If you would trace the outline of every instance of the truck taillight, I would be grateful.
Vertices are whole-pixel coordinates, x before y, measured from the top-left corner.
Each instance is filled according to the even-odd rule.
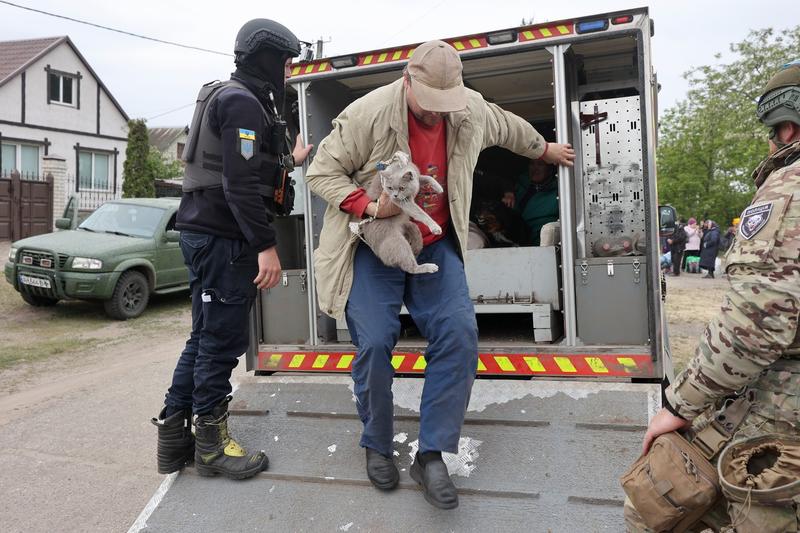
[[[351,67],[358,65],[358,60],[357,56],[344,56],[330,59],[332,65],[335,69]]]
[[[505,31],[503,32],[498,32],[486,35],[487,40],[490,45],[504,44],[513,42],[517,40],[517,31]]]
[[[621,16],[615,17],[611,19],[611,23],[615,25],[628,23],[632,22],[634,16],[630,15],[623,15],[625,16]]]
[[[576,33],[581,34],[596,32],[601,31],[608,29],[609,24],[608,19],[603,19],[599,20],[578,22],[576,25]]]

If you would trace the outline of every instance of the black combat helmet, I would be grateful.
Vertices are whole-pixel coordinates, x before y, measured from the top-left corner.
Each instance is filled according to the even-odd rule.
[[[286,54],[291,57],[297,57],[300,53],[301,49],[299,40],[288,28],[277,22],[267,19],[253,19],[244,24],[237,34],[234,50],[237,59],[242,59],[247,56],[266,48],[270,48]]]
[[[788,121],[800,125],[800,60],[796,60],[782,66],[780,70],[771,78],[765,87],[758,101],[757,114],[760,121],[767,126],[773,127],[780,123]]]

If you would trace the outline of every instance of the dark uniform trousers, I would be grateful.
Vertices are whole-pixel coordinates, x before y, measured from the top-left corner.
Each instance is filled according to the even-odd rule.
[[[239,357],[247,350],[249,338],[248,330],[249,314],[257,293],[256,287],[253,281],[258,272],[257,253],[245,241],[232,239],[201,233],[181,231],[180,244],[189,273],[192,307],[192,331],[175,369],[171,386],[167,392],[166,403],[173,411],[191,406],[195,414],[201,415],[209,412],[231,392],[230,377]]]

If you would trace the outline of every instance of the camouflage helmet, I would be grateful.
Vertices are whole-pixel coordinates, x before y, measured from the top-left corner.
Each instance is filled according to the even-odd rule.
[[[300,42],[291,31],[280,23],[267,19],[253,19],[244,24],[237,34],[234,48],[234,52],[237,58],[242,58],[266,48],[270,48],[286,54],[291,57],[299,56],[301,49]]]
[[[765,87],[758,101],[757,114],[759,120],[767,126],[771,127],[787,121],[800,125],[800,59],[784,64],[769,81]]]

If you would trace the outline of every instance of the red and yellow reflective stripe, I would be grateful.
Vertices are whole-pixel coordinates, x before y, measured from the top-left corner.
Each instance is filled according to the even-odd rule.
[[[551,38],[552,37],[560,37],[574,33],[574,23],[555,23],[557,24],[525,27],[518,30],[518,40],[521,42]]]
[[[488,47],[488,43],[485,37],[479,36],[472,36],[446,40],[450,44],[459,52]]]
[[[570,21],[560,23],[551,23],[535,26],[522,27],[518,31],[518,40],[522,42],[566,36],[574,33],[574,24]],[[367,52],[359,54],[356,66],[368,66],[410,59],[417,45]],[[489,45],[485,36],[473,35],[448,39],[444,40],[460,52],[464,52],[488,47]],[[305,63],[293,64],[291,71],[291,77],[324,72],[331,70],[329,59],[323,59]]]
[[[402,60],[406,60],[412,57],[415,46],[413,47],[408,47],[378,51],[369,52],[359,55],[357,66],[373,65],[387,63]]]
[[[315,73],[325,72],[331,70],[330,62],[327,60],[318,61],[307,63],[300,63],[292,65],[291,72],[291,77]]]
[[[655,369],[649,354],[557,354],[535,353],[480,353],[478,364],[478,374],[500,376],[505,375],[599,377],[652,377]],[[329,372],[350,372],[356,354],[349,352],[319,352],[299,351],[297,352],[259,352],[257,370],[272,371]],[[423,354],[418,352],[394,352],[391,359],[392,366],[398,373],[419,374],[424,373],[426,362]]]

